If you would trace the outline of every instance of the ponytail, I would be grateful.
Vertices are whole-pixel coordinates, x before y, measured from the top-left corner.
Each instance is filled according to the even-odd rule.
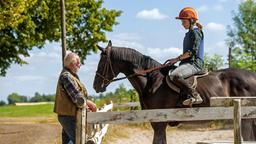
[[[201,30],[203,29],[203,25],[199,22],[197,22],[195,23],[197,27]]]
[[[197,26],[201,31],[203,29],[203,25],[199,22],[195,20],[190,19],[189,22],[190,20],[190,29],[194,27],[192,26]]]

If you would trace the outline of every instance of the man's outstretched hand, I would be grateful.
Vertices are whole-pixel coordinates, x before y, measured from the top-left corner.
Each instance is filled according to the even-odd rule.
[[[93,112],[96,112],[97,111],[97,107],[96,104],[89,100],[87,100],[86,103],[86,107]]]

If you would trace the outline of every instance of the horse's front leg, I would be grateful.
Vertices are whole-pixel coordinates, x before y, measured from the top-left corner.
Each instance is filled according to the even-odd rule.
[[[241,128],[242,136],[244,141],[255,141],[256,139],[256,119],[243,119],[241,123],[242,130]]]
[[[157,122],[159,123],[151,123],[152,129],[153,127],[154,133],[153,144],[167,144],[166,139],[166,131],[167,123],[161,122]]]

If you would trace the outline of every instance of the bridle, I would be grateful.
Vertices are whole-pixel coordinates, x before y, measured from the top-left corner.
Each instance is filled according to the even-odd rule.
[[[135,73],[128,76],[121,77],[119,78],[115,78],[116,76],[115,72],[114,72],[111,60],[109,54],[110,56],[110,50],[107,55],[107,60],[105,62],[102,74],[101,74],[98,72],[96,72],[96,76],[97,75],[101,78],[103,79],[101,85],[101,87],[105,86],[111,83],[112,82],[128,78],[138,75],[140,74]],[[110,69],[113,77],[113,79],[111,80],[107,78],[107,75],[108,73]]]
[[[115,80],[113,79],[114,80],[109,80],[107,77],[107,75],[110,68],[113,77],[114,77],[116,76],[113,69],[111,60],[109,56],[107,54],[107,60],[105,62],[102,74],[98,73],[97,71],[96,74],[97,75],[103,79],[102,82],[101,87],[102,87],[109,84],[113,81]]]

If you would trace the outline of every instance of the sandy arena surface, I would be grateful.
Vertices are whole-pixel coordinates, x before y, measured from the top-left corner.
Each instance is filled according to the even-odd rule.
[[[0,144],[61,144],[61,126],[54,119],[44,118],[0,118]],[[193,126],[197,128],[190,127],[189,130],[185,128],[168,128],[167,133],[167,138],[168,144],[195,144],[200,141],[233,141],[233,129],[215,129],[204,127]],[[148,128],[142,128],[134,126],[124,125],[113,125],[109,127],[109,132],[113,132],[116,134],[106,136],[106,137],[103,143],[108,144],[151,144],[153,137],[153,131]]]

